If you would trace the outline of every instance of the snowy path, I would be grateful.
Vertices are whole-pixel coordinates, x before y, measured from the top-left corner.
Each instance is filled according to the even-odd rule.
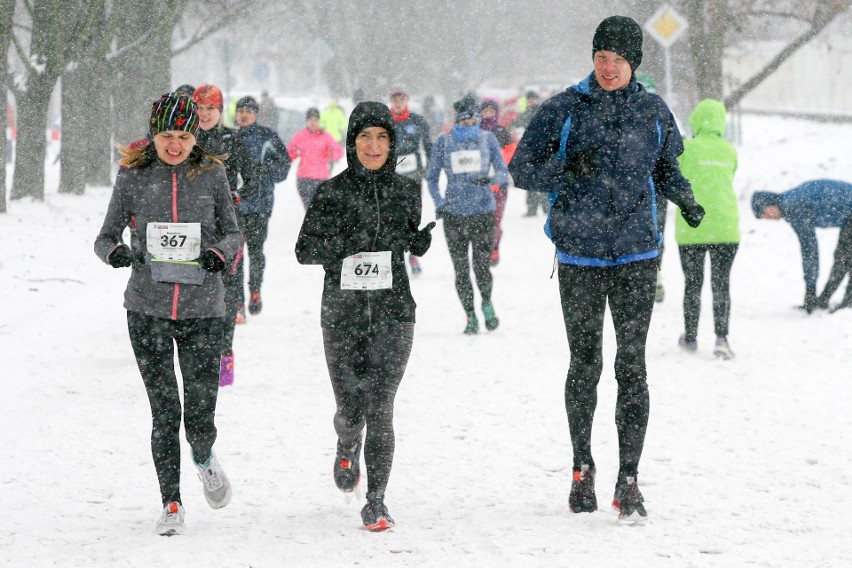
[[[128,341],[121,297],[128,273],[103,266],[90,251],[109,197],[109,188],[91,188],[83,199],[49,193],[46,204],[11,203],[12,212],[0,218],[0,279],[5,293],[0,316],[0,350],[8,372],[3,379],[0,484],[0,566],[444,566],[615,566],[651,567],[718,566],[852,566],[847,517],[852,507],[852,412],[852,311],[806,316],[790,308],[803,295],[797,244],[790,228],[756,220],[742,201],[743,243],[734,266],[731,344],[738,357],[732,362],[714,361],[707,286],[696,355],[683,354],[675,345],[681,329],[682,278],[671,231],[664,269],[667,299],[656,307],[648,347],[652,411],[640,478],[651,520],[645,527],[618,526],[608,506],[617,466],[612,367],[614,340],[609,322],[593,447],[599,471],[599,513],[573,516],[567,509],[571,455],[562,395],[568,356],[555,279],[549,279],[553,252],[540,230],[542,219],[522,218],[524,193],[515,189],[508,199],[502,263],[496,268],[494,302],[502,322],[499,331],[465,338],[463,316],[452,286],[452,270],[440,227],[421,276],[411,283],[419,307],[414,350],[396,404],[397,451],[387,501],[398,528],[376,535],[360,530],[360,500],[341,495],[331,482],[333,401],[324,363],[319,324],[322,269],[297,265],[292,251],[302,211],[291,180],[278,188],[279,202],[271,224],[263,314],[236,331],[236,384],[220,392],[217,451],[235,486],[233,503],[218,512],[207,508],[186,454],[182,479],[188,531],[180,538],[162,539],[152,533],[160,502],[149,447],[149,409]],[[852,178],[845,151],[852,127],[747,118],[737,186],[743,196],[760,187],[782,190],[810,177]],[[820,232],[823,282],[837,231]],[[431,202],[426,197],[423,223],[431,216]]]

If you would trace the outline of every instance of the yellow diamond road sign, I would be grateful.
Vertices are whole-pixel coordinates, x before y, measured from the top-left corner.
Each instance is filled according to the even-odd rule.
[[[664,47],[669,47],[677,40],[688,27],[687,21],[673,9],[667,5],[663,5],[653,16],[646,21],[644,27],[647,32]]]

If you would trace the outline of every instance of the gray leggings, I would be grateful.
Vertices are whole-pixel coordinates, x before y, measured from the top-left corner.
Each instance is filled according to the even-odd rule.
[[[368,497],[383,498],[391,470],[395,445],[393,425],[393,406],[396,393],[405,371],[413,342],[414,323],[392,323],[370,331],[338,330],[323,328],[323,339],[328,370],[334,392],[337,408],[334,418],[334,425],[342,447],[353,447],[365,426],[364,460],[366,465],[368,484]]]

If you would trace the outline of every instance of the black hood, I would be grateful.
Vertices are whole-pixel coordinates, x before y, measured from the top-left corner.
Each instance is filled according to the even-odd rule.
[[[383,176],[394,175],[396,163],[396,129],[389,108],[383,103],[369,101],[359,103],[353,110],[350,116],[346,138],[346,151],[348,167],[360,175],[378,175]],[[365,168],[357,158],[355,143],[356,136],[363,130],[370,127],[382,127],[388,131],[390,138],[390,150],[387,162],[378,170],[372,171]]]

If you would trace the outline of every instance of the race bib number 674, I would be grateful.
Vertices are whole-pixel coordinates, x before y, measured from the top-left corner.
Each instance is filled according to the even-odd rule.
[[[342,265],[341,278],[341,289],[348,290],[375,290],[392,288],[391,251],[381,251],[377,252],[361,252],[345,258]]]

